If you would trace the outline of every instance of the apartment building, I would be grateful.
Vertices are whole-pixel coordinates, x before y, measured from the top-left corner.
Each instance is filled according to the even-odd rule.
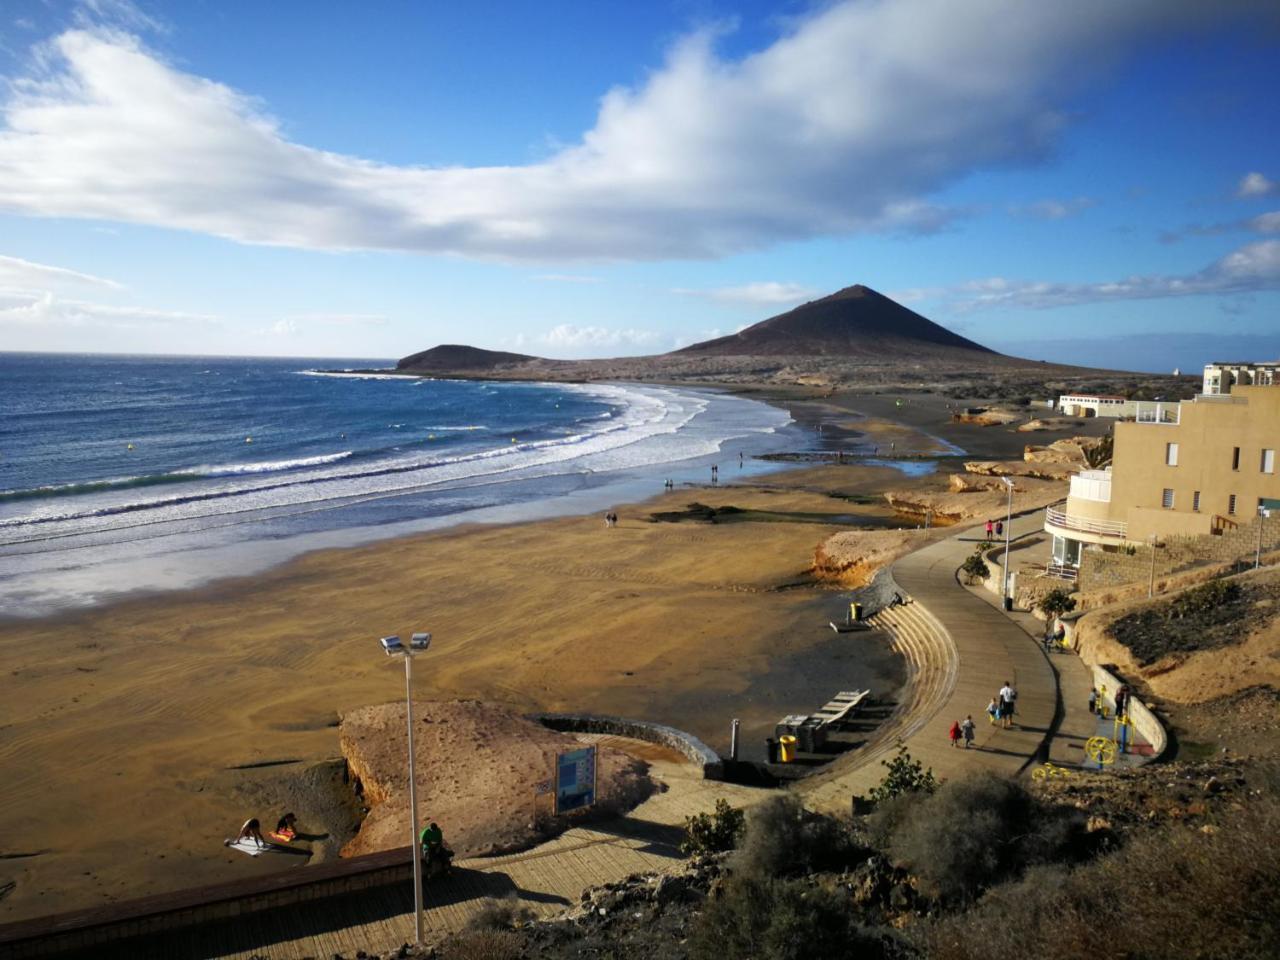
[[[1251,385],[1262,386],[1280,385],[1280,362],[1249,363],[1216,362],[1206,364],[1204,370],[1202,393],[1206,395],[1230,394],[1234,387]]]
[[[1280,388],[1236,385],[1229,394],[1202,395],[1193,402],[1162,404],[1158,413],[1115,425],[1112,466],[1106,470],[1086,470],[1073,477],[1065,508],[1047,510],[1045,530],[1053,535],[1054,562],[1068,568],[1078,566],[1082,549],[1111,549],[1173,535],[1209,535],[1249,522],[1262,510],[1280,510],[1280,474],[1276,460],[1280,445]]]

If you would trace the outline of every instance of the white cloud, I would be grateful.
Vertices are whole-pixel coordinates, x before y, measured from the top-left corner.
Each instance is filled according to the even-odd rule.
[[[0,286],[23,289],[67,286],[82,287],[86,286],[120,290],[124,287],[115,281],[93,275],[59,267],[42,264],[14,257],[0,255]]]
[[[1064,200],[1046,199],[1023,205],[1013,205],[1009,211],[1015,215],[1045,220],[1058,220],[1074,216],[1097,205],[1097,200],[1082,196]]]
[[[647,259],[718,256],[791,238],[882,229],[937,230],[956,214],[921,198],[975,170],[1039,161],[1051,150],[1065,121],[1061,109],[1081,83],[1157,32],[1223,17],[1223,7],[1186,0],[1083,0],[1070,4],[993,0],[871,0],[830,4],[794,22],[772,46],[735,61],[718,55],[711,30],[684,38],[641,86],[607,91],[592,129],[542,163],[478,168],[389,165],[293,143],[255,100],[225,85],[178,70],[120,30],[83,29],[66,32],[47,45],[39,74],[14,81],[0,128],[0,210],[22,214],[129,221],[208,233],[242,242],[328,249],[391,249],[509,259]]]
[[[1280,290],[1280,240],[1262,240],[1241,247],[1195,273],[1180,276],[1162,275],[1139,275],[1116,281],[1087,284],[1018,281],[997,277],[968,282],[946,292],[955,298],[955,306],[962,310],[1006,306],[1030,308],[1049,308],[1118,300],[1157,299],[1182,296],[1236,294]]]
[[[1237,196],[1243,198],[1250,198],[1270,195],[1277,192],[1278,185],[1263,174],[1255,171],[1247,173],[1240,181],[1237,188]]]
[[[620,329],[595,326],[579,326],[571,324],[561,324],[535,339],[552,347],[574,349],[620,346],[646,346],[657,342],[662,337],[658,332],[630,328]]]
[[[570,274],[556,274],[543,274],[534,276],[532,279],[545,282],[555,282],[577,284],[598,284],[603,282],[602,278],[590,275]]]
[[[129,306],[110,305],[74,299],[62,298],[49,291],[39,292],[0,291],[0,325],[11,324],[19,325],[108,328],[121,330],[161,326],[184,325],[215,325],[221,322],[214,316]]]
[[[704,298],[726,303],[745,304],[760,306],[771,306],[801,303],[814,298],[820,292],[814,288],[798,284],[767,281],[769,282],[753,282],[741,285],[707,289],[674,288],[673,292],[684,295]]]
[[[1253,230],[1259,233],[1269,234],[1272,233],[1280,233],[1280,211],[1274,211],[1259,215],[1248,221],[1248,226]]]

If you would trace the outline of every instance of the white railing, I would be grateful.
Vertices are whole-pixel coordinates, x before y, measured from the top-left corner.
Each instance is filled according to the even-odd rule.
[[[1135,420],[1140,423],[1155,423],[1177,425],[1180,421],[1180,404],[1176,402],[1171,403],[1144,401],[1138,401],[1136,405]]]
[[[1073,582],[1077,579],[1078,571],[1076,567],[1051,561],[1046,564],[1046,577],[1058,579]]]
[[[1120,538],[1125,538],[1127,531],[1127,523],[1119,521],[1097,520],[1068,514],[1063,511],[1048,509],[1046,513],[1046,519],[1048,524],[1057,528]]]

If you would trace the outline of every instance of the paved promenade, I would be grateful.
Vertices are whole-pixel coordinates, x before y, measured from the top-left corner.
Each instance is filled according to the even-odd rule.
[[[1066,715],[1086,714],[1088,671],[1074,655],[1045,656],[1039,641],[1044,626],[1029,615],[1015,615],[1030,622],[1025,626],[999,609],[999,599],[980,589],[968,589],[957,581],[956,571],[982,538],[977,527],[934,543],[899,560],[893,567],[894,579],[913,602],[882,613],[883,625],[894,632],[912,668],[917,688],[927,688],[927,698],[910,701],[911,723],[900,731],[890,731],[890,739],[833,764],[831,769],[805,781],[799,788],[815,808],[848,811],[851,795],[865,793],[877,784],[885,772],[879,762],[893,754],[899,741],[940,778],[957,777],[980,767],[1014,777],[1033,763],[1046,742],[1055,760],[1078,763],[1083,751],[1068,746],[1076,738],[1050,738],[1059,710],[1057,670],[1086,685],[1076,708]],[[1011,730],[990,725],[985,706],[1007,680],[1018,692],[1016,723]],[[948,733],[951,723],[970,715],[978,726],[974,749],[951,748]],[[1011,537],[1025,536],[1041,528],[1042,510],[1013,520]]]

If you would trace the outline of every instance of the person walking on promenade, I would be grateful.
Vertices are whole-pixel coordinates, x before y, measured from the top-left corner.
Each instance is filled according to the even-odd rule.
[[[1004,685],[999,692],[999,696],[1001,703],[1001,714],[1002,724],[1005,729],[1011,729],[1016,697],[1016,692],[1007,679]]]
[[[999,697],[992,697],[986,710],[989,718],[989,722],[994,725],[998,722],[1000,713],[999,706]]]
[[[959,721],[953,721],[949,731],[950,747],[956,748],[961,737],[961,726]]]
[[[985,532],[987,541],[991,541],[993,538],[994,525],[992,520],[988,519],[986,522]]]
[[[975,734],[975,725],[971,715],[967,715],[965,720],[961,724],[961,731],[963,735],[965,749],[969,749],[974,740]]]
[[[1004,533],[1004,521],[997,520],[995,526],[995,535],[998,537],[1002,537]]]

